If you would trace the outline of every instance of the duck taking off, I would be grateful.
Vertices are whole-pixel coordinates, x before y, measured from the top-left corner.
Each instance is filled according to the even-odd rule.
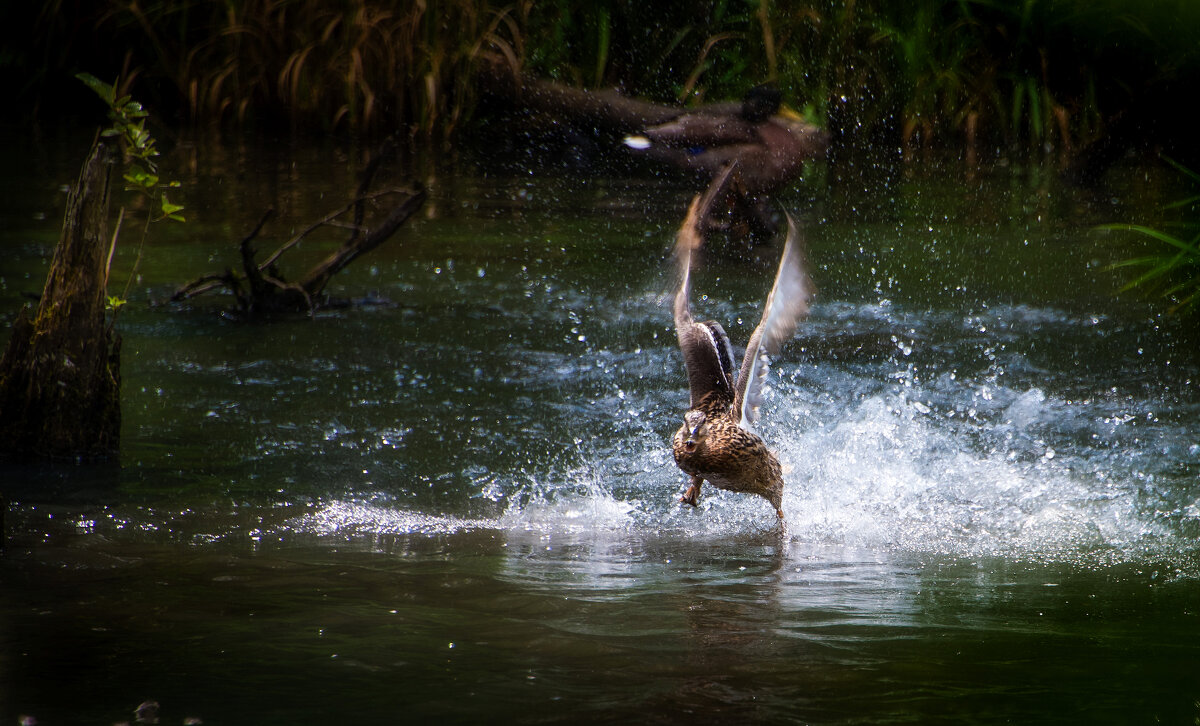
[[[783,477],[779,460],[752,429],[757,417],[771,356],[777,355],[785,342],[793,336],[798,323],[807,313],[815,289],[805,269],[803,245],[793,219],[787,214],[788,231],[779,267],[759,323],[750,337],[741,365],[735,379],[733,350],[726,332],[717,321],[696,322],[691,314],[689,301],[692,258],[701,243],[700,225],[709,205],[731,171],[727,168],[713,181],[703,198],[694,199],[677,237],[676,252],[681,281],[674,303],[675,329],[686,366],[691,400],[682,425],[673,438],[672,448],[676,463],[690,478],[690,485],[679,501],[697,506],[702,483],[706,480],[716,487],[732,491],[756,494],[768,500],[782,520]]]
[[[740,104],[710,104],[641,130],[637,134],[624,137],[624,144],[636,156],[654,159],[693,173],[706,180],[715,176],[731,163],[736,163],[718,216],[711,220],[714,226],[726,226],[738,236],[765,239],[772,238],[780,226],[770,201],[774,194],[801,174],[806,161],[824,156],[829,143],[829,134],[804,120],[782,104],[782,95],[776,87],[764,85],[749,89]]]

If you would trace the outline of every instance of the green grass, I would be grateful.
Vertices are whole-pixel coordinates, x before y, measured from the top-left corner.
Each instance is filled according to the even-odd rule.
[[[1171,313],[1194,314],[1200,301],[1200,222],[1195,219],[1195,207],[1200,201],[1200,195],[1194,195],[1165,206],[1165,210],[1183,210],[1186,214],[1185,219],[1174,223],[1175,234],[1146,226],[1133,224],[1111,224],[1100,227],[1105,230],[1134,232],[1161,243],[1149,254],[1120,261],[1112,265],[1113,269],[1134,268],[1142,271],[1121,288],[1121,292],[1139,290],[1169,300]],[[1200,175],[1167,158],[1170,164],[1194,182],[1200,183]]]

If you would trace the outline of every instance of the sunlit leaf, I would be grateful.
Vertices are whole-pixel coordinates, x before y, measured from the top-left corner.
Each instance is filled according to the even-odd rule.
[[[183,209],[183,205],[177,205],[170,202],[165,193],[161,197],[161,209],[164,214],[165,215],[169,216]]]
[[[106,84],[90,74],[84,73],[77,73],[76,77],[100,96],[110,107],[114,105],[115,91],[112,85]]]
[[[124,179],[137,187],[149,190],[153,189],[157,184],[158,180],[158,176],[138,167],[134,167],[124,174]]]

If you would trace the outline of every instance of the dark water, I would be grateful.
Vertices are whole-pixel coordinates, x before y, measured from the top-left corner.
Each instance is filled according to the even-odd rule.
[[[787,469],[786,532],[774,530],[769,504],[710,489],[696,512],[674,502],[684,482],[665,448],[687,399],[667,303],[674,282],[666,257],[689,192],[678,182],[470,164],[419,173],[434,191],[424,215],[334,281],[335,295],[388,300],[256,324],[223,317],[228,297],[151,308],[186,280],[236,263],[235,245],[269,205],[281,211],[259,246],[265,250],[344,202],[353,188],[358,156],[324,148],[182,146],[168,160],[183,181],[189,224],[151,231],[123,313],[124,431],[120,467],[1,468],[9,543],[0,560],[0,723],[112,723],[130,720],[139,702],[159,701],[163,723],[243,724],[456,722],[1193,723],[1200,717],[1200,456],[1197,334],[1193,323],[1165,317],[1152,301],[1112,295],[1124,278],[1106,266],[1142,250],[1141,242],[1094,231],[1104,221],[1154,221],[1157,206],[1177,198],[1168,175],[1127,165],[1098,194],[1061,188],[1043,168],[998,167],[969,180],[956,165],[913,173],[888,192],[827,189],[817,167],[785,202],[806,221],[813,272],[821,291],[811,319],[775,365],[761,429]],[[88,142],[73,137],[15,150],[4,180],[0,312],[6,331],[25,292],[38,292],[61,221],[63,195]],[[710,256],[696,283],[701,309],[743,342],[761,309],[777,247],[749,262]],[[305,244],[284,268],[295,276],[339,241],[340,231]],[[127,240],[112,277],[127,280],[138,251]]]

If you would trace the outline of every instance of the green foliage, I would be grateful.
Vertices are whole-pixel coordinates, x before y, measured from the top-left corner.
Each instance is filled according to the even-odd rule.
[[[151,199],[157,199],[161,215],[158,219],[168,219],[182,222],[186,220],[180,213],[184,207],[169,202],[165,191],[160,191],[164,186],[178,187],[180,183],[173,181],[161,185],[155,158],[160,155],[155,146],[155,141],[145,126],[148,114],[140,104],[127,95],[118,98],[114,85],[106,84],[88,73],[80,73],[75,76],[95,92],[109,106],[108,117],[112,125],[102,131],[102,136],[120,138],[127,168],[123,176],[129,190],[135,190]]]
[[[1113,268],[1140,268],[1144,271],[1121,288],[1122,292],[1138,289],[1157,294],[1172,301],[1171,312],[1190,314],[1195,312],[1200,304],[1200,220],[1195,217],[1196,206],[1200,201],[1200,195],[1193,195],[1163,207],[1168,210],[1184,210],[1188,217],[1174,225],[1180,234],[1174,234],[1150,227],[1131,224],[1113,224],[1101,226],[1104,230],[1133,232],[1157,241],[1164,246],[1149,254],[1114,263]],[[1169,159],[1168,163],[1195,182],[1200,182],[1200,175]]]
[[[161,181],[156,160],[159,155],[152,135],[145,127],[149,115],[140,104],[127,95],[118,96],[117,86],[104,83],[91,74],[79,73],[76,77],[95,92],[108,107],[109,126],[100,132],[103,137],[118,139],[122,148],[125,165],[123,176],[127,190],[134,191],[157,206],[158,212],[148,214],[138,247],[137,255],[122,296],[106,295],[106,308],[112,315],[109,325],[114,325],[119,311],[126,302],[130,286],[142,257],[148,228],[151,223],[166,220],[184,222],[183,206],[169,200],[165,189],[181,187],[178,181]],[[122,207],[106,262],[105,277],[106,286],[125,211]]]
[[[736,98],[764,80],[778,83],[791,105],[818,122],[832,120],[866,138],[875,127],[899,128],[907,140],[953,146],[964,140],[1031,153],[1079,148],[1105,132],[1104,122],[1122,111],[1143,109],[1147,94],[1190,88],[1200,76],[1200,3],[1190,0],[1137,3],[1124,0],[703,0],[692,3],[630,2],[626,0],[249,0],[49,0],[44,5],[14,3],[29,20],[28,49],[14,49],[40,79],[54,77],[60,68],[97,67],[150,79],[156,107],[203,125],[278,126],[370,134],[406,129],[429,138],[447,139],[473,115],[478,102],[478,70],[485,65],[591,87],[618,86],[631,95],[688,103]],[[49,92],[17,108],[45,108],[64,95]],[[115,108],[129,103],[99,84],[91,84]]]

